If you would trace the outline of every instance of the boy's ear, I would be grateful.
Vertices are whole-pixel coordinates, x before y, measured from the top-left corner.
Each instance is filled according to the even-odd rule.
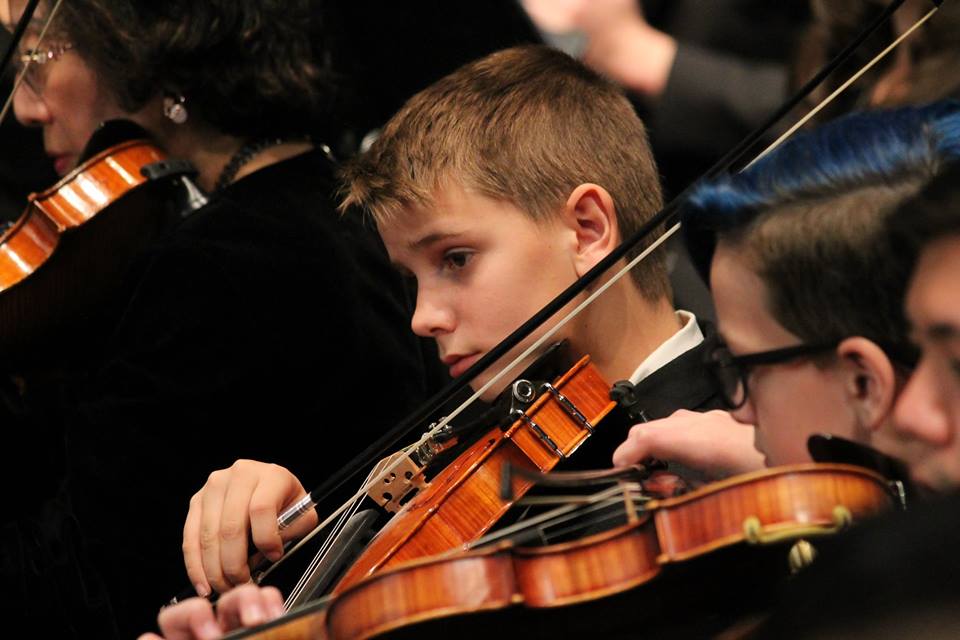
[[[620,243],[620,235],[613,198],[606,189],[595,184],[587,183],[578,186],[572,191],[565,204],[562,217],[563,223],[576,233],[575,269],[580,277],[612,251]]]
[[[844,340],[837,346],[837,352],[844,374],[844,390],[862,428],[870,432],[880,428],[892,412],[897,392],[897,382],[895,368],[886,353],[875,343],[863,337],[852,337]]]

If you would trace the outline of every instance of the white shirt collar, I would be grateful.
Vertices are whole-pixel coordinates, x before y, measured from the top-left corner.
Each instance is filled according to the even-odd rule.
[[[679,356],[702,343],[705,339],[693,313],[682,310],[676,310],[676,316],[683,325],[676,333],[663,343],[646,358],[629,378],[632,383],[636,384]]]

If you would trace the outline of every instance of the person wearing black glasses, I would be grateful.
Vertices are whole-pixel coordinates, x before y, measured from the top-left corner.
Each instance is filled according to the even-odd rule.
[[[952,163],[915,198],[905,202],[888,220],[888,233],[894,256],[913,265],[904,303],[912,338],[922,355],[898,398],[892,419],[897,445],[891,452],[904,457],[914,484],[937,490],[937,497],[880,518],[849,533],[834,549],[823,548],[818,560],[793,581],[777,609],[751,639],[800,640],[830,638],[858,639],[899,638],[934,640],[960,635],[960,581],[960,559],[955,551],[956,532],[960,530],[960,347],[960,280],[956,279],[960,264],[960,164]]]
[[[960,103],[944,102],[928,106],[850,115],[793,139],[745,171],[700,186],[683,207],[684,232],[696,266],[709,283],[717,311],[718,329],[723,341],[711,352],[710,365],[724,390],[725,401],[735,419],[755,426],[755,444],[769,466],[810,461],[807,440],[813,434],[828,433],[897,453],[890,426],[893,405],[915,362],[901,305],[910,268],[887,243],[883,222],[896,207],[915,194],[959,153]],[[717,442],[706,428],[697,433],[696,425],[675,432],[687,442],[686,451],[698,451],[699,463],[745,457],[741,442]],[[614,455],[617,464],[628,464],[659,452],[634,446],[643,435],[633,433]],[[640,426],[670,436],[671,418],[661,424]],[[692,439],[699,439],[701,447],[688,446]]]

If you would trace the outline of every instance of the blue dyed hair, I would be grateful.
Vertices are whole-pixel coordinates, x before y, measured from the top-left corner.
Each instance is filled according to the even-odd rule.
[[[905,333],[901,307],[908,265],[901,265],[885,240],[884,221],[891,212],[960,156],[960,101],[943,101],[923,106],[859,113],[840,118],[804,134],[800,134],[746,170],[699,186],[681,209],[683,228],[692,259],[706,279],[718,237],[736,244],[767,285],[772,313],[782,325],[805,340],[840,338],[855,334],[888,341]],[[824,307],[835,312],[829,322],[823,314]],[[895,320],[872,317],[896,315]]]

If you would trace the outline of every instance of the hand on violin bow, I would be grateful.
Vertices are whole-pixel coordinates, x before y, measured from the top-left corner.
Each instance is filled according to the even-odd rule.
[[[250,584],[241,586],[220,598],[215,612],[212,604],[204,598],[192,598],[163,609],[158,616],[158,623],[162,636],[152,633],[142,634],[138,640],[211,640],[222,637],[226,633],[236,629],[257,626],[284,615],[283,597],[275,587],[261,587]]]
[[[211,588],[221,593],[250,581],[248,530],[256,548],[269,560],[275,561],[282,555],[284,540],[302,537],[316,526],[318,518],[313,510],[305,514],[280,533],[277,524],[278,514],[307,493],[298,479],[282,466],[249,460],[238,460],[231,467],[211,473],[205,485],[192,497],[183,532],[184,561],[189,579],[199,595],[210,595]]]
[[[627,439],[614,451],[613,460],[614,466],[628,466],[649,458],[677,463],[702,472],[711,478],[716,479],[764,468],[764,457],[754,446],[754,426],[737,422],[728,412],[716,410],[701,413],[680,409],[669,417],[635,425],[630,430]]]

